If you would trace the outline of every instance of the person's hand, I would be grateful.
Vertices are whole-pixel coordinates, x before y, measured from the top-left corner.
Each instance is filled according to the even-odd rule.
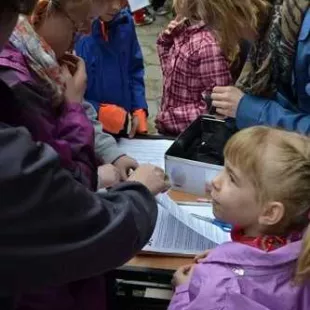
[[[170,185],[169,182],[166,177],[164,172],[161,168],[154,166],[150,164],[143,164],[145,165],[141,165],[129,176],[128,181],[139,182],[146,186],[150,191],[152,194],[156,195],[169,189]]]
[[[66,66],[71,74],[73,77],[77,69],[77,65],[79,61],[79,58],[71,53],[65,53],[58,61],[61,66]]]
[[[171,35],[177,28],[183,24],[186,19],[186,18],[175,17],[177,18],[176,19],[171,21],[168,25],[166,30],[164,30],[164,34],[167,35]]]
[[[203,252],[202,253],[195,256],[194,261],[195,263],[199,263],[199,261],[206,258],[211,251],[210,249],[208,250],[207,250]]]
[[[223,116],[235,118],[238,107],[240,101],[244,95],[242,91],[235,87],[234,86],[220,87],[216,86],[218,87],[214,87],[211,96],[212,100],[212,104],[216,109],[216,113]]]
[[[132,116],[131,125],[131,129],[129,135],[128,135],[130,139],[134,138],[135,134],[136,135],[139,125],[139,118],[136,116]]]
[[[98,168],[99,188],[106,188],[114,186],[120,183],[121,177],[121,173],[120,175],[119,169],[111,164],[107,164],[99,167]]]
[[[65,96],[67,101],[71,102],[82,103],[86,89],[87,85],[87,77],[85,65],[83,59],[79,58],[76,56],[73,57],[77,57],[78,60],[76,64],[76,69],[74,75],[71,74],[70,71],[66,65],[62,65],[62,74],[64,75],[65,79],[66,87]]]
[[[118,158],[113,164],[119,170],[121,177],[121,178],[123,181],[127,180],[130,170],[135,170],[139,165],[136,160],[128,156],[122,156]]]
[[[195,265],[193,264],[191,265],[186,265],[181,267],[174,273],[172,281],[172,284],[174,288],[178,286],[189,282],[192,276],[192,275],[194,268]]]

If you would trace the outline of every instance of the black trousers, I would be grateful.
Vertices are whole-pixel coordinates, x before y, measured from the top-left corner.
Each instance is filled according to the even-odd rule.
[[[166,0],[152,0],[152,6],[154,10],[156,10],[163,6]]]

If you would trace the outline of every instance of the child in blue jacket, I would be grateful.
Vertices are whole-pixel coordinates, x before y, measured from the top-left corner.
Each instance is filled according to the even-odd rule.
[[[104,130],[112,134],[117,135],[126,132],[130,119],[131,121],[131,129],[129,135],[131,138],[137,133],[147,133],[147,105],[145,95],[143,56],[138,41],[132,16],[127,8],[122,8],[122,0],[112,0],[103,2],[98,13],[99,17],[93,22],[91,34],[80,38],[75,46],[76,53],[85,60],[88,78],[87,90],[84,98],[93,105],[98,114],[98,118],[101,122]]]

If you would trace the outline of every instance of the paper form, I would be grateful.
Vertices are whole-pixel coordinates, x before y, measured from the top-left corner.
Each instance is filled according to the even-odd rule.
[[[165,155],[166,151],[170,148],[174,141],[170,140],[154,139],[128,139],[122,138],[119,143],[119,147],[129,156],[136,159],[140,164],[149,163],[155,165],[164,169],[165,167]]]
[[[156,226],[152,236],[149,242],[143,249],[143,251],[157,252],[160,253],[173,254],[194,255],[202,252],[208,249],[213,248],[217,245],[215,243],[205,238],[192,230],[170,214],[167,210],[159,205],[158,208],[158,216]]]
[[[221,244],[230,240],[231,242],[230,233],[225,232],[219,227],[213,224],[196,218],[191,215],[192,213],[204,216],[214,217],[212,213],[212,207],[210,203],[210,207],[206,206],[202,207],[202,206],[197,207],[189,206],[184,206],[180,207],[166,194],[159,194],[156,198],[158,203],[170,213],[174,217],[181,222],[186,226],[200,235],[212,241],[217,244]]]
[[[128,0],[128,2],[130,6],[131,11],[134,12],[140,9],[150,5],[150,4],[149,0]]]

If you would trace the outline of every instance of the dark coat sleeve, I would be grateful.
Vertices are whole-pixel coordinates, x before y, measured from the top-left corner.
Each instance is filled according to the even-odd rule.
[[[0,127],[0,243],[0,293],[10,294],[30,288],[53,284],[60,284],[99,274],[123,264],[140,250],[148,240],[154,228],[157,216],[157,205],[155,199],[145,187],[138,183],[125,182],[106,193],[93,194],[73,179],[70,174],[60,167],[57,154],[47,145],[33,142],[29,133],[25,129],[8,127],[2,123]]]

